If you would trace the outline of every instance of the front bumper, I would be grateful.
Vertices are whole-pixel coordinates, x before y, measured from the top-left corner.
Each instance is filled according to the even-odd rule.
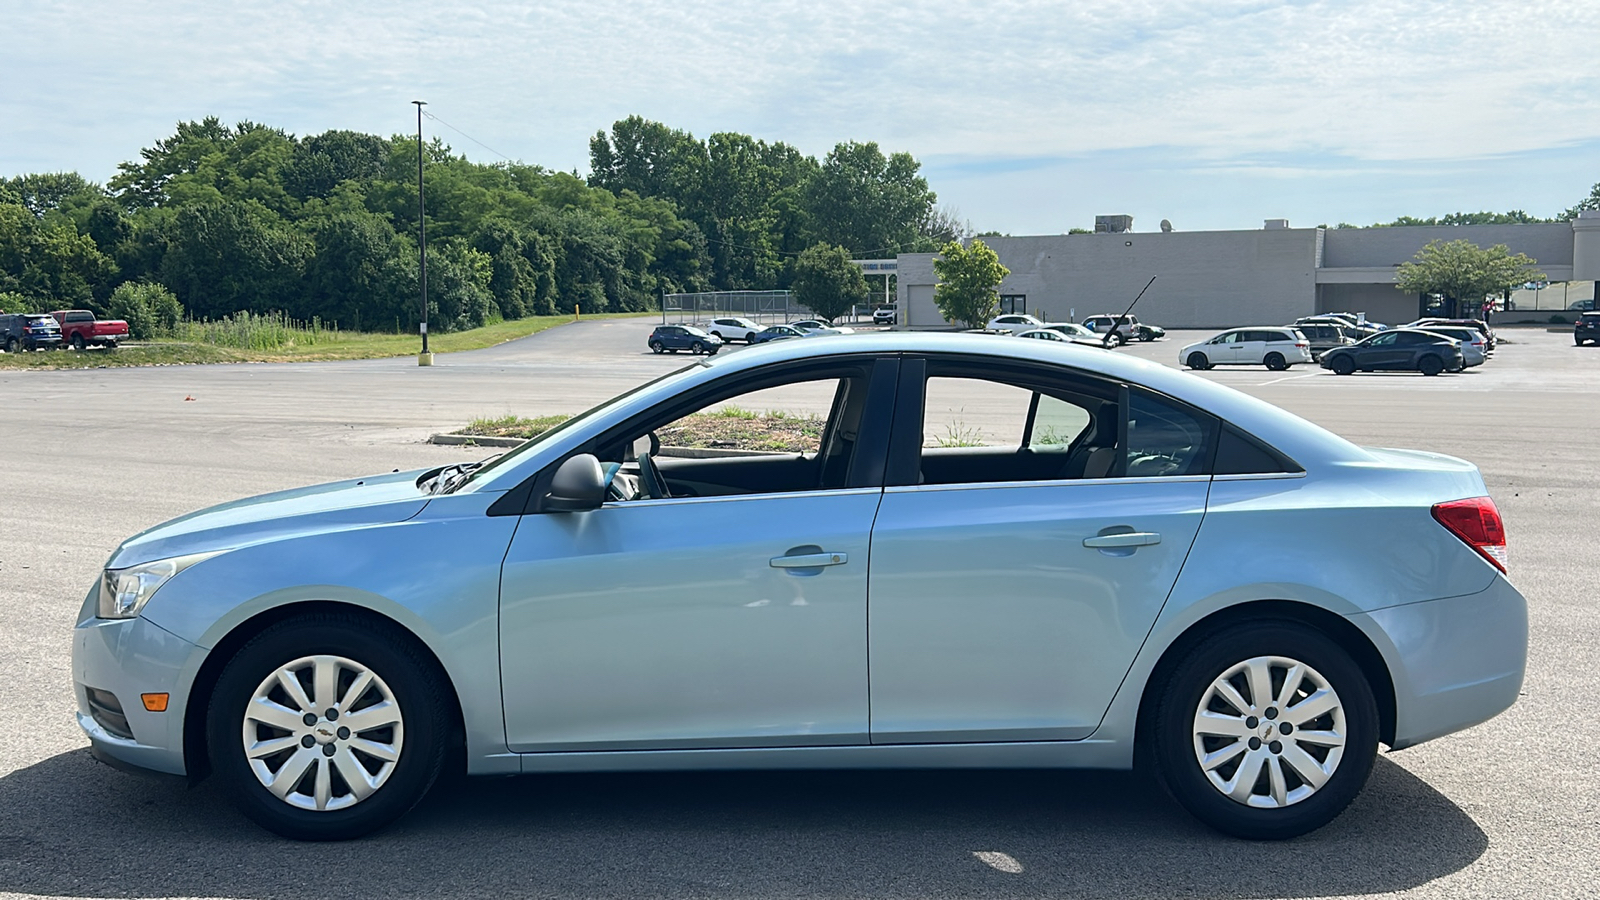
[[[77,721],[88,737],[96,756],[132,767],[174,775],[186,775],[183,753],[184,719],[190,688],[190,674],[204,653],[203,649],[170,633],[144,619],[106,620],[92,617],[92,606],[89,615],[82,617],[73,633],[72,674],[78,707]],[[167,693],[169,698],[165,713],[146,711],[140,696],[145,693]],[[90,689],[114,695],[123,719],[108,715],[105,702],[91,702]]]
[[[1396,707],[1395,749],[1401,749],[1481,723],[1510,707],[1519,695],[1524,676],[1528,646],[1527,603],[1521,594],[1504,578],[1497,574],[1487,589],[1475,594],[1401,605],[1349,617],[1373,640],[1386,660],[1394,684]]]

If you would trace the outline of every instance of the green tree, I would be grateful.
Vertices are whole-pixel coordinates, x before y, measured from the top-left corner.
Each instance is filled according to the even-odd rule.
[[[1535,260],[1521,253],[1513,254],[1502,244],[1483,249],[1464,239],[1450,241],[1434,240],[1418,251],[1414,258],[1401,264],[1396,271],[1396,287],[1408,293],[1439,295],[1445,300],[1446,316],[1455,316],[1461,302],[1477,303],[1491,293],[1500,294],[1515,285],[1543,278]]]
[[[113,291],[107,303],[107,316],[125,320],[129,325],[130,337],[140,340],[172,334],[183,317],[183,309],[176,297],[162,285],[146,282],[124,282]]]
[[[854,306],[868,301],[868,287],[859,267],[853,264],[847,250],[836,245],[818,244],[804,250],[796,261],[791,286],[795,299],[818,317],[831,322]]]
[[[993,315],[998,303],[997,285],[1011,272],[1000,262],[997,254],[980,239],[973,239],[968,246],[952,241],[943,246],[933,264],[938,283],[935,288],[934,302],[946,320],[965,324],[970,328],[982,328]]]
[[[289,312],[303,309],[303,272],[313,250],[313,243],[302,234],[279,223],[269,214],[249,204],[219,200],[198,204],[181,210],[175,219],[162,262],[160,280],[179,297],[185,308],[199,318],[216,318],[244,310]]]
[[[1589,195],[1564,212],[1560,218],[1564,220],[1576,219],[1579,213],[1585,211],[1600,210],[1600,182],[1593,186]]]
[[[817,174],[810,182],[805,193],[811,217],[811,232],[815,241],[842,245],[855,257],[890,255],[915,248],[924,243],[918,227],[932,220],[937,197],[919,173],[920,165],[908,152],[885,155],[875,142],[838,144],[823,161]]]

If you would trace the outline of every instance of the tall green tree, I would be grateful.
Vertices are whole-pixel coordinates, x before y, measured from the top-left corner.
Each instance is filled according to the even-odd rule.
[[[920,165],[909,153],[884,154],[876,142],[838,144],[823,161],[818,172],[807,187],[806,197],[811,219],[811,234],[815,241],[841,245],[857,257],[892,255],[924,245],[919,227],[932,217],[937,197],[919,173]]]
[[[175,218],[162,263],[161,281],[178,296],[184,307],[197,317],[216,318],[244,310],[263,312],[303,309],[303,271],[313,252],[313,242],[295,230],[283,227],[245,203],[217,199],[182,209]]]
[[[935,288],[934,302],[946,320],[964,324],[970,328],[983,328],[994,314],[999,300],[996,288],[1010,272],[1000,262],[997,254],[980,239],[974,239],[966,246],[953,241],[944,245],[932,263],[938,282]]]
[[[1596,183],[1587,197],[1581,200],[1562,214],[1561,218],[1565,220],[1577,219],[1579,213],[1585,211],[1600,210],[1600,183]]]
[[[1504,243],[1483,249],[1465,239],[1450,241],[1432,241],[1422,248],[1413,258],[1401,264],[1396,271],[1396,287],[1408,293],[1440,295],[1444,299],[1447,316],[1456,316],[1461,302],[1477,303],[1490,294],[1501,294],[1516,285],[1543,278],[1535,260],[1521,253],[1512,254]]]
[[[796,300],[820,318],[830,322],[847,312],[855,305],[867,303],[868,287],[859,267],[853,264],[845,248],[833,245],[819,244],[806,249],[796,260],[791,288]]]

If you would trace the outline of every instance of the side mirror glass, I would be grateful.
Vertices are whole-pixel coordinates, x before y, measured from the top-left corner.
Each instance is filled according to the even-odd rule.
[[[571,512],[597,509],[603,504],[606,494],[606,482],[603,470],[597,458],[591,454],[579,454],[564,461],[553,475],[549,491],[540,506],[542,512]]]

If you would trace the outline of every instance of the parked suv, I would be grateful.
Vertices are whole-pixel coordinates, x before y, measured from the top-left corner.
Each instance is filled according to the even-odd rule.
[[[743,317],[724,317],[711,320],[709,332],[725,342],[730,342],[734,340],[744,340],[747,344],[753,339],[754,335],[762,330],[762,326],[755,322]]]
[[[1313,362],[1309,341],[1296,327],[1255,327],[1226,331],[1206,341],[1187,346],[1179,354],[1179,361],[1194,370],[1204,370],[1220,364],[1239,364],[1264,365],[1268,370],[1281,371],[1295,364]]]
[[[715,354],[724,343],[722,339],[696,326],[684,325],[658,325],[648,339],[648,345],[654,353],[675,352],[686,349],[695,354]]]
[[[1586,341],[1591,341],[1600,345],[1600,312],[1585,312],[1578,319],[1574,327],[1574,334],[1575,344],[1580,346]]]
[[[0,314],[0,343],[7,353],[16,353],[23,350],[57,349],[63,344],[59,325],[54,318],[47,314]]]
[[[1436,375],[1443,371],[1459,371],[1465,367],[1465,359],[1459,341],[1447,336],[1413,328],[1399,328],[1386,331],[1348,347],[1331,350],[1323,355],[1321,365],[1339,375],[1348,375],[1356,371],[1395,370],[1417,371],[1428,376]]]
[[[874,324],[879,325],[894,325],[898,324],[897,315],[897,304],[886,304],[874,310],[872,318]]]
[[[1294,326],[1309,342],[1313,360],[1317,359],[1322,353],[1340,346],[1347,346],[1355,342],[1347,333],[1347,326],[1331,321],[1303,321]]]

